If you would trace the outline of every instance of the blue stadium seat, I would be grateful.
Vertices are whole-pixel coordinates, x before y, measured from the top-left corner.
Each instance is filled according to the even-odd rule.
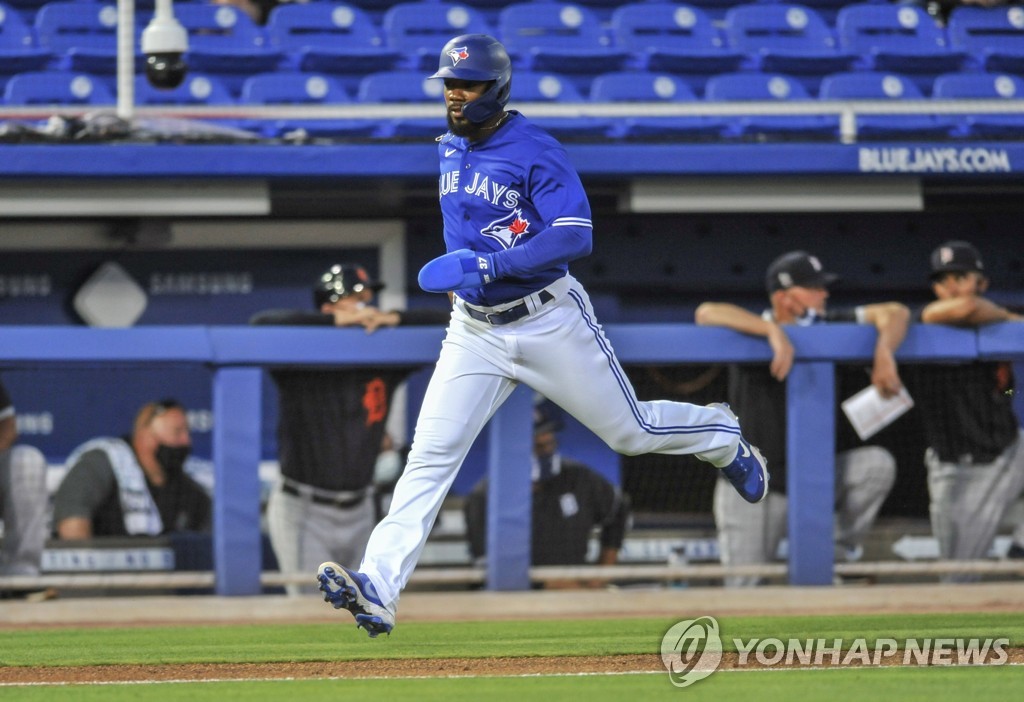
[[[758,114],[753,112],[747,115],[726,118],[727,135],[747,139],[765,140],[774,139],[791,139],[808,140],[833,139],[838,136],[838,117],[827,115],[780,115]],[[706,86],[705,99],[711,101],[811,101],[811,96],[799,81],[786,75],[762,73],[733,73],[711,77]]]
[[[48,71],[21,73],[10,78],[5,87],[4,100],[9,105],[113,105],[116,101],[114,95],[103,81],[94,76],[82,73],[55,70]]]
[[[799,4],[780,3],[738,5],[727,12],[724,21],[724,32],[731,48],[745,53],[750,57],[749,68],[770,73],[782,73],[800,79],[811,94],[816,94],[821,79],[824,75],[850,70],[858,58],[856,54],[839,51],[833,31],[814,10]]]
[[[40,45],[52,51],[59,59],[57,67],[66,70],[90,73],[104,78],[108,85],[112,85],[117,68],[117,30],[118,16],[116,4],[108,2],[51,2],[41,7],[35,18],[34,27]],[[144,57],[138,49],[139,44],[136,40],[136,69],[144,68]],[[136,30],[137,36],[142,34],[137,22]]]
[[[165,105],[182,106],[205,105],[228,105],[236,102],[224,83],[215,76],[190,71],[180,86],[173,89],[165,89],[153,87],[144,75],[135,76],[134,82],[135,102],[140,105]]]
[[[829,27],[834,27],[839,10],[847,5],[852,4],[852,0],[801,0],[799,4],[814,10],[826,23]],[[768,4],[782,2],[786,0],[747,0],[755,2]],[[878,3],[889,2],[892,0],[864,0],[870,3]]]
[[[433,71],[437,70],[440,51],[447,41],[457,35],[473,33],[493,34],[493,30],[482,12],[467,5],[431,0],[399,3],[387,10],[382,19],[382,30],[388,47],[399,52],[403,57],[402,65],[407,68]]]
[[[189,32],[189,49],[185,57],[190,69],[218,77],[233,95],[238,95],[245,78],[253,74],[275,70],[285,57],[283,51],[270,47],[262,27],[256,25],[246,13],[232,6],[203,3],[179,3],[175,4],[174,15]]]
[[[240,102],[257,105],[322,105],[351,103],[352,99],[342,85],[329,75],[303,72],[279,71],[253,76],[247,79],[243,85]],[[289,118],[267,120],[260,124],[250,124],[250,129],[257,130],[270,137],[279,137],[302,130],[312,138],[345,138],[371,136],[377,129],[378,125],[374,120],[359,119]]]
[[[518,71],[514,75],[513,88],[510,109],[516,107],[518,103],[584,103],[584,98],[573,82],[566,77],[547,72]],[[526,116],[533,122],[561,140],[576,141],[592,139],[596,137],[605,138],[611,126],[611,120],[586,116],[548,116],[527,112]]]
[[[719,30],[705,12],[695,6],[669,2],[631,2],[621,6],[611,15],[610,26],[617,46],[631,52],[636,68],[655,72],[666,71],[684,77],[697,94],[703,93],[704,84],[710,75],[737,71],[745,58],[743,53],[726,48],[726,43]]]
[[[937,77],[933,91],[932,99],[1024,100],[1024,78],[1008,74],[981,73],[970,72],[947,74]],[[1019,140],[1024,133],[1024,113],[976,113],[954,116],[953,120],[957,123],[957,135],[974,138],[1012,139]]]
[[[360,81],[357,93],[357,101],[365,103],[430,103],[437,106],[437,117],[395,117],[390,119],[384,129],[378,132],[376,136],[392,138],[408,138],[437,137],[447,131],[443,98],[443,81],[436,79],[429,79],[422,71],[398,70],[380,72],[368,75]]]
[[[509,4],[500,13],[498,23],[500,37],[517,67],[538,71],[550,71],[570,76],[586,76],[577,82],[577,87],[584,90],[594,75],[624,69],[630,56],[628,52],[615,47],[596,16],[588,8],[578,5],[547,0]]]
[[[38,11],[43,5],[47,4],[50,0],[6,0],[5,4],[16,12],[20,18],[26,25],[31,26]]]
[[[635,102],[654,103],[695,102],[698,98],[686,82],[676,76],[646,72],[616,72],[599,76],[594,80],[590,93],[591,100],[595,102]],[[628,117],[617,121],[610,135],[616,138],[632,140],[667,139],[708,139],[722,135],[725,124],[721,118],[700,116],[662,116],[653,115]]]
[[[0,3],[0,87],[10,76],[18,73],[43,70],[53,58],[52,52],[38,46],[31,28],[24,22],[20,14],[7,4]]]
[[[948,22],[948,30],[952,47],[970,54],[977,67],[992,72],[1009,72],[1024,74],[1024,7],[1017,5],[986,8],[979,7],[958,6],[953,9]]]
[[[843,7],[837,15],[836,29],[841,49],[862,55],[862,69],[900,73],[914,80],[920,90],[925,93],[929,92],[934,79],[938,74],[960,70],[968,56],[963,51],[952,51],[944,28],[922,8],[913,5],[859,3]]]
[[[920,100],[925,97],[913,81],[904,76],[893,73],[863,71],[837,74],[822,79],[820,98],[826,100]],[[924,139],[949,138],[952,134],[954,123],[950,118],[926,114],[856,114],[856,131],[858,140],[899,139],[915,138]]]
[[[353,89],[361,77],[369,73],[394,69],[402,56],[396,51],[386,46],[379,28],[365,10],[347,3],[314,2],[306,4],[282,4],[271,10],[266,29],[272,44],[288,53],[291,58],[291,68],[302,71],[327,73],[338,76],[349,76],[343,83],[347,89]]]

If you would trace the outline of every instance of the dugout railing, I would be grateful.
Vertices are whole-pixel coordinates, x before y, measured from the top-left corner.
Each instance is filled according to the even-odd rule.
[[[387,329],[370,336],[359,330],[287,328],[267,329],[222,326],[142,327],[127,329],[96,329],[40,326],[6,327],[0,332],[0,367],[142,363],[157,369],[163,364],[195,364],[212,369],[214,493],[213,572],[199,577],[221,595],[251,595],[281,579],[261,572],[260,502],[258,468],[260,458],[262,368],[277,365],[328,365],[351,366],[434,363],[444,333],[442,328]],[[835,364],[871,359],[876,336],[872,327],[839,324],[815,328],[790,329],[797,357],[788,379],[788,582],[799,585],[828,585],[842,568],[834,564],[833,539]],[[529,462],[531,394],[521,390],[514,393],[485,429],[489,440],[488,471],[491,487],[487,551],[493,555],[484,573],[451,573],[435,581],[483,581],[490,589],[513,590],[529,588],[531,573],[562,578],[576,571],[543,572],[529,568],[529,514],[522,506],[529,503],[529,472],[520,469]],[[609,324],[606,330],[622,363],[632,365],[681,363],[768,362],[771,350],[763,340],[726,330],[682,324]],[[956,362],[984,358],[1024,362],[1024,324],[1004,323],[973,330],[913,325],[897,356],[900,362]],[[673,571],[667,566],[652,576],[689,574],[715,577],[723,573],[719,566],[704,567],[707,572]],[[164,574],[151,587],[190,577],[180,573],[168,580]],[[121,584],[118,576],[100,576],[96,583]],[[1014,398],[1019,417],[1023,414],[1020,395]],[[780,566],[768,565],[765,574],[778,572]]]

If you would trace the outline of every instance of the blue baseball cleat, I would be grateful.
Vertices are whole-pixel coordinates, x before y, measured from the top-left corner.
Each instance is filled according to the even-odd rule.
[[[352,613],[357,623],[357,628],[364,628],[372,639],[383,633],[389,635],[395,624],[395,612],[381,602],[372,583],[364,574],[351,570],[333,562],[324,562],[318,569],[319,588],[324,594],[324,601],[331,603],[335,609],[345,608]]]
[[[740,436],[737,455],[729,465],[720,468],[723,474],[743,498],[750,503],[758,503],[768,495],[769,475],[767,468],[767,462],[758,449]],[[722,409],[733,419],[738,419],[726,403],[714,403],[710,406]]]

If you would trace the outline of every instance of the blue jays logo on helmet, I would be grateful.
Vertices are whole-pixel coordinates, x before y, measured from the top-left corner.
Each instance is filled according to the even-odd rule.
[[[505,216],[488,224],[480,233],[486,236],[495,239],[501,243],[505,249],[513,247],[529,229],[530,222],[522,216],[522,208],[517,208]]]
[[[455,37],[445,44],[439,56],[438,70],[429,78],[493,83],[488,90],[478,98],[467,103],[463,109],[463,114],[472,122],[481,124],[501,112],[510,99],[512,65],[504,46],[496,38],[482,34],[467,34]]]
[[[457,66],[460,61],[469,58],[468,47],[464,46],[450,49],[446,53],[451,58],[453,66]]]

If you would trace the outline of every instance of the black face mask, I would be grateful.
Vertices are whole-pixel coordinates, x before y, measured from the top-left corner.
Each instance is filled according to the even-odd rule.
[[[184,465],[191,452],[191,446],[183,446],[175,447],[159,444],[155,454],[156,459],[163,468],[168,478],[176,477],[182,474]]]

